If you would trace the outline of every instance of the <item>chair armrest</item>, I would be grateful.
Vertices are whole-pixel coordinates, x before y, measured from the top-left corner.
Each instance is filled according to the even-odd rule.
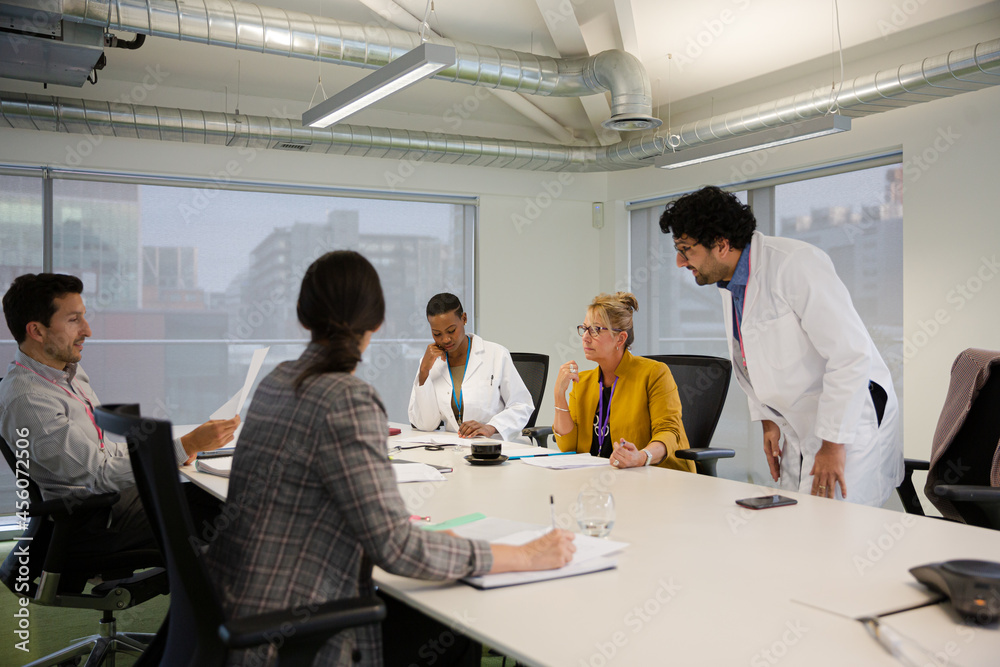
[[[76,497],[58,498],[32,504],[29,509],[28,516],[48,516],[57,520],[67,518],[77,512],[106,508],[115,504],[120,499],[120,495],[117,491],[103,494],[83,497]]]
[[[907,477],[913,471],[929,471],[929,461],[923,460],[906,458],[904,461],[904,470]]]
[[[735,455],[735,451],[731,449],[707,447],[709,448],[695,448],[679,449],[674,453],[677,458],[696,462],[703,461],[716,460],[724,458],[733,458]]]
[[[995,487],[979,485],[936,485],[933,490],[934,494],[942,498],[954,501],[972,502],[981,503],[996,503],[1000,504],[1000,487]]]
[[[228,621],[219,627],[219,636],[225,645],[232,649],[248,648],[274,642],[279,639],[286,643],[294,643],[315,641],[317,634],[322,643],[343,629],[380,622],[386,617],[385,604],[375,596],[329,601],[312,610],[307,606],[267,613]]]
[[[535,442],[536,446],[547,448],[547,444],[548,436],[555,435],[551,426],[544,426],[542,427],[531,427],[523,429],[521,433],[522,436],[530,437]]]

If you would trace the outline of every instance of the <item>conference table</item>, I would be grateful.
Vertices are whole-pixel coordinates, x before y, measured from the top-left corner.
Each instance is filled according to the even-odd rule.
[[[735,505],[736,499],[773,493],[773,488],[652,467],[618,470],[609,466],[553,471],[512,459],[496,466],[471,466],[465,459],[468,447],[447,447],[442,451],[410,449],[393,454],[398,458],[453,468],[444,481],[399,484],[407,509],[438,523],[473,513],[545,526],[551,524],[550,495],[554,497],[557,524],[574,528],[572,509],[580,492],[594,487],[613,493],[617,520],[609,538],[630,545],[616,554],[617,568],[579,576],[482,591],[462,583],[435,583],[399,577],[376,568],[375,580],[380,590],[527,665],[578,667],[674,664],[688,666],[857,665],[1000,666],[1000,629],[997,624],[977,625],[964,622],[947,603],[927,604],[935,598],[907,572],[916,565],[955,559],[1000,560],[1000,532],[784,491],[797,505],[754,511]],[[872,637],[856,617],[924,605],[882,617],[882,623],[901,635],[912,663],[900,662]],[[222,499],[229,481],[187,467],[181,473]],[[413,435],[407,428],[388,443]]]

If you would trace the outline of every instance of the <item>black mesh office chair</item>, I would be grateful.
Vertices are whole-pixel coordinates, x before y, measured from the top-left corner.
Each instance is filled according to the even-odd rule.
[[[988,377],[977,391],[975,385],[976,376],[966,367],[953,370],[949,391],[935,435],[952,434],[948,445],[932,467],[929,462],[907,459],[904,482],[896,489],[908,513],[924,514],[910,476],[913,470],[928,470],[928,477],[924,492],[945,517],[981,527],[1000,529],[1000,487],[991,486],[991,474],[1000,441],[1000,360],[988,364]],[[968,355],[994,356],[998,353],[979,350],[965,350],[956,358],[955,367]],[[968,410],[963,409],[965,396],[969,397]]]
[[[691,448],[676,452],[677,458],[694,461],[698,474],[717,476],[716,466],[719,459],[735,457],[735,450],[709,447],[724,406],[731,378],[732,366],[728,359],[702,355],[646,355],[651,359],[662,362],[668,366],[677,385],[682,407],[682,421]]]
[[[156,644],[164,649],[159,662],[139,662],[145,664],[214,666],[224,664],[229,649],[248,649],[271,644],[276,647],[280,666],[311,665],[316,653],[335,633],[348,628],[380,622],[385,616],[385,606],[376,596],[334,601],[314,607],[289,609],[237,619],[227,619],[211,581],[197,551],[194,527],[178,475],[170,422],[141,417],[136,405],[105,405],[95,411],[98,424],[109,432],[126,435],[133,469],[142,501],[164,553],[171,590],[170,608],[167,618],[156,639]]]
[[[511,358],[518,373],[530,393],[535,407],[525,427],[529,428],[534,427],[544,397],[549,361],[549,355],[530,353],[511,353]]]
[[[95,667],[116,654],[140,655],[153,640],[153,634],[118,632],[114,613],[131,608],[161,594],[167,594],[167,579],[162,557],[157,550],[135,550],[83,557],[70,551],[72,528],[107,510],[119,499],[119,493],[109,493],[66,501],[62,499],[43,501],[38,487],[30,477],[30,462],[25,466],[28,439],[14,442],[14,449],[0,436],[0,449],[17,480],[27,480],[26,487],[18,482],[18,488],[27,491],[30,521],[21,537],[0,568],[0,579],[17,597],[27,597],[34,605],[96,610],[102,613],[97,634],[81,639],[64,649],[30,663],[30,667],[47,667],[73,663],[86,655],[85,667]],[[103,581],[84,594],[86,581],[101,576]],[[27,574],[20,570],[27,558]]]

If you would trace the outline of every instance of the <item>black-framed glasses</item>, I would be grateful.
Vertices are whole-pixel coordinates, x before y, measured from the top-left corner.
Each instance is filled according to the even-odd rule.
[[[674,244],[675,251],[683,257],[685,261],[689,260],[686,253],[691,250],[694,246],[701,245],[700,242],[696,241],[686,246]]]
[[[578,333],[582,338],[585,333],[589,332],[593,338],[597,338],[602,331],[609,331],[620,332],[624,329],[610,329],[606,327],[578,325],[577,329]]]

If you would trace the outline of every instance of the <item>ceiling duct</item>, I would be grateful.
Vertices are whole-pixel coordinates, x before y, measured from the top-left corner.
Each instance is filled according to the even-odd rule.
[[[61,21],[61,14],[45,10],[26,0],[7,0],[0,3],[0,32],[4,36],[0,40],[0,77],[79,87],[83,85],[94,70],[104,67],[105,30],[101,27]]]
[[[39,130],[259,148],[302,147],[301,151],[545,171],[606,171],[652,166],[653,158],[674,147],[678,152],[690,147],[824,115],[831,109],[830,89],[819,88],[796,95],[682,125],[667,138],[666,132],[645,133],[609,146],[568,146],[339,124],[327,129],[303,128],[298,120],[123,104],[0,92],[0,126]],[[834,102],[841,114],[854,118],[887,111],[1000,84],[1000,38],[847,81]],[[100,4],[100,0],[88,0],[90,5]]]
[[[62,15],[65,20],[141,34],[311,60],[378,69],[420,45],[418,33],[376,26],[369,26],[231,0],[62,0]],[[603,123],[607,128],[622,130],[645,130],[657,127],[663,122],[651,115],[652,95],[648,78],[640,61],[624,51],[606,51],[590,57],[562,59],[436,37],[431,42],[455,47],[457,55],[456,65],[442,70],[431,78],[534,95],[576,97],[610,92],[612,117]]]

